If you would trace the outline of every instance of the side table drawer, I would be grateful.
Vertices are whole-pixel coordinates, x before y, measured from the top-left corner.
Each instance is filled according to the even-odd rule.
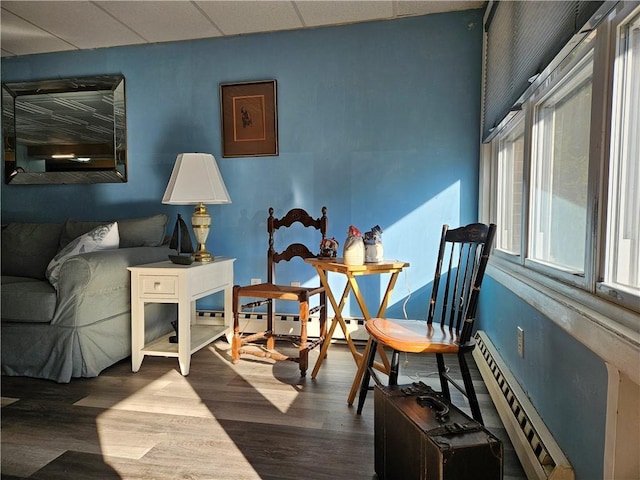
[[[157,296],[161,296],[171,298],[178,298],[178,276],[159,276],[141,275],[139,282],[140,296],[147,298],[151,298]]]

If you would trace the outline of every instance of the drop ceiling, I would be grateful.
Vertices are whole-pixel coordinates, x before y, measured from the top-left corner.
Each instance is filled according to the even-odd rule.
[[[240,35],[262,32],[299,29],[380,20],[385,20],[484,7],[485,1],[446,1],[372,0],[331,1],[313,0],[300,1],[240,0],[163,1],[149,0],[127,1],[18,1],[2,0],[0,4],[0,45],[3,57],[67,51]]]

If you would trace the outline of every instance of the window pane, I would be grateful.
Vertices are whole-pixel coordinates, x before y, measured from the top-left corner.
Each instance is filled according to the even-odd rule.
[[[499,144],[497,176],[497,231],[496,248],[515,254],[520,254],[520,247],[522,216],[523,163],[524,155],[524,121],[520,120],[516,125],[504,134],[504,136],[500,135]]]
[[[537,105],[535,113],[535,151],[533,158],[531,193],[531,218],[530,257],[536,260],[575,273],[584,273],[587,212],[588,165],[593,57],[590,53],[580,64],[567,74],[546,99]]]
[[[610,169],[607,257],[605,273],[605,282],[640,290],[640,107],[640,15],[636,15],[622,30],[615,70],[616,94],[614,101],[614,109],[611,162]]]

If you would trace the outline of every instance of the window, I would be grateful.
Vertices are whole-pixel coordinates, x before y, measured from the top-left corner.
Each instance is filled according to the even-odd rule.
[[[611,152],[610,156],[607,243],[604,282],[618,290],[627,293],[640,291],[640,106],[640,12],[619,29],[614,74],[615,85],[614,90]]]
[[[580,64],[569,72],[560,84],[551,90],[550,94],[535,107],[534,138],[535,146],[532,165],[530,258],[575,274],[584,274],[585,244],[587,220],[587,200],[591,98],[593,60],[591,52]]]
[[[522,220],[522,199],[523,177],[524,143],[524,121],[517,119],[514,123],[498,141],[499,146],[497,172],[497,223],[496,248],[517,256],[520,252]]]
[[[545,278],[545,284],[560,292],[579,287],[581,301],[606,313],[611,301],[623,306],[637,319],[640,311],[640,80],[640,7],[637,2],[620,2],[619,7],[609,11],[603,20],[581,38],[573,39],[540,75],[532,80],[531,86],[518,100],[510,116],[497,126],[483,157],[492,176],[484,187],[490,194],[482,197],[491,199],[490,220],[498,224],[495,261],[532,278]]]

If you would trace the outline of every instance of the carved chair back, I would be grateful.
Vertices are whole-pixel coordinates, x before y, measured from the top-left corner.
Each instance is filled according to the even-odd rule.
[[[477,308],[478,297],[494,239],[496,226],[476,223],[450,230],[447,225],[443,226],[427,320],[430,326],[434,321],[439,322],[442,328],[448,328],[451,332],[455,332],[460,345],[465,345],[470,341]]]
[[[319,249],[321,241],[325,239],[328,226],[327,211],[327,207],[322,207],[322,216],[315,219],[304,210],[300,208],[295,208],[288,211],[287,214],[280,218],[274,217],[274,209],[270,207],[267,222],[267,228],[269,236],[269,244],[267,256],[267,282],[276,284],[276,265],[283,261],[288,262],[297,257],[304,259],[316,256],[308,245],[299,242],[291,243],[282,250],[278,251],[274,248],[276,232],[283,228],[288,228],[292,226],[297,222],[308,228],[312,228],[320,231],[321,237],[317,242],[315,248]]]

